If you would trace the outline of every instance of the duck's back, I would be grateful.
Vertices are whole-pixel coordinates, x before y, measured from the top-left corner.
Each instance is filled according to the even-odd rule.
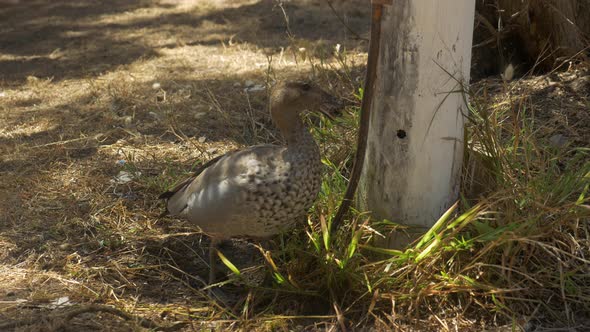
[[[204,232],[220,237],[248,237],[261,238],[273,235],[290,228],[303,217],[314,201],[320,188],[321,178],[321,164],[318,154],[304,151],[294,151],[282,146],[264,145],[226,154],[204,169],[200,174],[177,187],[175,192],[170,195],[167,206],[171,214],[184,215],[190,221],[201,227]]]

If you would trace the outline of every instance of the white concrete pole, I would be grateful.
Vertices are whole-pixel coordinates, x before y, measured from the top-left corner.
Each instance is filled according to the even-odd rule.
[[[417,227],[419,233],[430,227],[458,198],[463,152],[463,129],[466,107],[458,80],[465,85],[469,79],[475,0],[394,0],[392,5],[384,7],[382,26],[381,49],[375,85],[375,96],[371,110],[371,118],[366,156],[358,192],[359,207],[363,210],[372,212],[375,218],[381,218]],[[388,243],[389,247],[400,247],[409,241],[393,234]]]

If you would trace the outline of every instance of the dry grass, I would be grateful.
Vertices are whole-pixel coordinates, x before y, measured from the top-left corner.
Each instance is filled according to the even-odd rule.
[[[162,208],[154,197],[195,165],[218,154],[246,145],[278,140],[267,113],[265,92],[245,92],[249,81],[265,86],[278,79],[313,75],[307,53],[330,52],[336,43],[351,45],[341,33],[325,34],[338,40],[322,40],[318,31],[300,29],[304,25],[292,23],[291,30],[303,38],[286,39],[283,11],[270,2],[114,1],[109,3],[34,1],[2,8],[2,61],[0,150],[1,234],[2,281],[0,322],[31,317],[36,324],[26,324],[20,329],[49,330],[60,324],[59,317],[71,307],[51,303],[66,296],[72,304],[106,303],[139,316],[165,323],[170,320],[195,320],[195,325],[235,326],[241,319],[230,310],[218,306],[204,294],[199,276],[207,273],[200,233],[185,223],[157,218]],[[107,313],[84,314],[68,322],[71,329],[127,330],[135,326]],[[334,26],[327,6],[286,5],[286,13],[314,21],[326,15],[326,26]],[[338,63],[327,55],[325,67],[332,65],[336,69],[315,74],[320,81],[333,83],[333,90],[341,93],[354,87],[338,77]],[[122,171],[141,175],[127,183],[111,182]],[[347,56],[360,64],[365,55],[350,48]],[[355,69],[356,78],[360,77],[360,69]]]
[[[389,223],[366,223],[366,215],[357,214],[335,239],[325,236],[348,170],[355,120],[354,111],[342,120],[340,128],[310,118],[325,156],[328,172],[322,194],[307,227],[258,248],[236,241],[222,251],[242,272],[240,278],[229,274],[225,305],[208,298],[202,280],[207,274],[207,239],[184,221],[159,218],[161,207],[156,195],[206,159],[242,146],[279,141],[266,110],[266,92],[245,92],[250,84],[266,86],[278,79],[310,76],[339,95],[353,100],[362,75],[365,42],[349,38],[324,2],[320,7],[303,0],[283,5],[290,20],[287,28],[282,9],[270,1],[167,1],[59,2],[38,0],[0,9],[0,46],[0,155],[0,324],[19,322],[18,331],[83,330],[123,331],[175,326],[183,329],[302,330],[373,327],[378,330],[476,330],[529,324],[582,326],[588,307],[588,186],[590,129],[588,85],[580,70],[514,82],[482,81],[473,87],[473,120],[460,213],[452,214],[406,252],[383,251],[370,246],[377,233],[400,228]],[[361,35],[367,34],[366,13],[345,2],[335,5]],[[114,181],[122,170],[136,177],[125,184]],[[109,305],[132,316],[97,310],[97,305]],[[339,56],[332,54],[335,44],[343,45]],[[189,326],[172,325],[179,320]]]

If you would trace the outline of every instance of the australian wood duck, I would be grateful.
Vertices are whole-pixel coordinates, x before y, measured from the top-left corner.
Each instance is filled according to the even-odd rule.
[[[320,189],[322,164],[319,149],[311,134],[301,118],[301,113],[307,110],[321,112],[329,116],[340,109],[342,105],[332,96],[314,84],[299,82],[283,82],[278,84],[271,90],[269,106],[272,119],[280,131],[285,141],[285,145],[259,145],[236,151],[217,157],[204,164],[189,178],[181,182],[169,191],[162,194],[159,198],[167,200],[167,210],[170,215],[183,217],[200,227],[202,231],[211,237],[210,263],[211,271],[209,283],[214,283],[213,255],[217,241],[233,237],[261,239],[270,237],[293,227],[302,220],[314,201]]]

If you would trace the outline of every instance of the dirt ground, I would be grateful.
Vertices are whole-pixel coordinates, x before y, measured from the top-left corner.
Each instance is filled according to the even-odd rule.
[[[369,8],[356,1],[334,1],[334,6],[352,31],[344,28],[325,1],[286,1],[281,7],[276,1],[235,0],[133,0],[97,1],[22,0],[0,2],[0,322],[29,319],[18,331],[125,331],[138,329],[138,321],[121,319],[110,313],[93,311],[68,317],[72,304],[108,304],[162,325],[188,319],[195,323],[184,330],[231,327],[240,319],[231,319],[199,290],[206,272],[205,240],[184,222],[158,218],[163,206],[155,197],[197,163],[237,147],[278,141],[266,111],[266,86],[277,79],[314,77],[339,95],[351,97],[362,80],[367,43]],[[540,105],[536,111],[545,124],[540,135],[558,148],[567,145],[590,146],[589,79],[583,70],[528,79],[507,89],[514,92],[525,91]],[[331,313],[321,312],[316,320],[289,318],[294,329],[322,329],[321,320],[335,321]],[[494,79],[474,86],[492,95],[507,93]],[[339,44],[350,69],[343,72],[333,52]],[[287,328],[270,320],[251,322],[262,330]],[[317,70],[318,59],[324,59],[326,70]],[[289,316],[289,303],[285,303],[285,317]]]
[[[203,238],[183,222],[161,221],[162,207],[155,197],[197,163],[237,147],[278,140],[267,113],[265,86],[280,78],[307,78],[314,73],[307,57],[330,59],[337,43],[346,54],[359,83],[366,44],[345,30],[325,2],[295,1],[279,6],[275,1],[193,1],[189,0],[83,1],[34,1],[1,2],[0,7],[0,264],[0,323],[28,317],[32,320],[20,330],[128,330],[135,326],[107,313],[88,313],[68,320],[58,319],[72,304],[85,303],[113,304],[139,315],[165,323],[169,314],[174,318],[207,316],[211,303],[199,289],[203,286],[197,276],[207,274]],[[360,36],[368,35],[367,10],[336,2],[335,6]],[[345,86],[336,74],[320,78],[335,91],[350,94],[356,86]],[[143,180],[125,182],[121,172]]]

